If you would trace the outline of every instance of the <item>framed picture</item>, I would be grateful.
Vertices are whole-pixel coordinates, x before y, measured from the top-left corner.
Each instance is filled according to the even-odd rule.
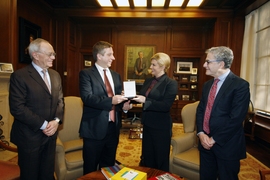
[[[197,85],[191,85],[190,89],[191,88],[193,90],[197,89]]]
[[[188,102],[189,98],[189,95],[182,95],[182,100],[187,100]]]
[[[180,89],[188,89],[188,84],[181,84],[180,87]]]
[[[92,66],[92,63],[94,63],[93,56],[90,54],[84,54],[83,56],[84,68],[87,68]]]
[[[190,74],[197,74],[197,68],[192,68],[192,73]]]
[[[188,81],[188,77],[182,77],[182,79],[180,80],[184,81]]]
[[[197,76],[190,76],[190,82],[197,82]]]
[[[3,73],[13,73],[13,65],[10,63],[0,63],[0,72]]]
[[[19,20],[19,62],[24,63],[30,63],[31,61],[31,59],[28,52],[28,47],[29,45],[34,39],[42,37],[41,36],[41,27],[26,20],[20,17]]]
[[[134,80],[141,83],[142,82],[148,77],[152,77],[150,66],[151,62],[150,60],[151,58],[155,53],[155,46],[132,45],[131,45],[126,45],[125,48],[125,59],[124,64],[125,70],[124,79],[127,80]]]
[[[192,69],[193,63],[191,62],[177,62],[177,73],[182,73],[191,74],[192,73]]]

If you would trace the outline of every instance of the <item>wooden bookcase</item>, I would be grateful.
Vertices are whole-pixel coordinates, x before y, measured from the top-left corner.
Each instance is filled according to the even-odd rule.
[[[182,123],[181,116],[181,111],[182,109],[186,104],[194,102],[199,100],[199,72],[198,74],[200,58],[187,58],[175,57],[173,58],[174,66],[173,77],[178,83],[178,93],[175,101],[171,110],[171,115],[173,119],[173,123],[174,122]]]

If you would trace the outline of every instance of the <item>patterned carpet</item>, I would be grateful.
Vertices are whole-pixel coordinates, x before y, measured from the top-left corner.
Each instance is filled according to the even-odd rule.
[[[138,166],[139,164],[141,152],[141,139],[129,139],[129,128],[122,128],[120,136],[120,139],[117,152],[116,159],[123,164],[130,166]],[[239,176],[239,180],[259,180],[260,178],[259,173],[259,169],[267,169],[269,168],[260,162],[255,158],[249,154],[247,152],[247,158],[243,160],[241,160],[241,164]],[[174,124],[173,129],[173,136],[176,136],[182,133],[183,133],[183,129],[182,124]],[[270,180],[270,177],[266,179]]]

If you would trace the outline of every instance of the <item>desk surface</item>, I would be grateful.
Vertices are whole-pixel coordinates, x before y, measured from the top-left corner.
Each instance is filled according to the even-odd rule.
[[[147,167],[135,166],[137,167],[130,167],[130,168],[147,173],[147,179],[151,177],[157,176],[167,172],[164,171],[155,169]],[[92,172],[81,177],[76,180],[106,180],[105,176],[100,172],[102,171],[94,171],[96,172]]]

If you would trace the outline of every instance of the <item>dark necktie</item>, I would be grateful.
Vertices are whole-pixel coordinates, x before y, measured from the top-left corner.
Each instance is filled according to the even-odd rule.
[[[147,97],[152,88],[154,87],[157,82],[158,82],[156,78],[154,78],[151,83],[149,87],[146,92],[145,96]]]
[[[203,130],[208,134],[210,133],[209,122],[210,115],[212,110],[212,107],[214,102],[217,89],[217,84],[219,81],[219,79],[215,79],[212,87],[211,88],[208,98],[208,100],[206,108],[204,117]]]
[[[109,97],[113,97],[114,95],[113,90],[112,92],[112,88],[110,84],[110,83],[106,74],[106,69],[103,69],[104,73],[104,81],[107,92]],[[115,121],[115,107],[113,104],[112,109],[109,113],[110,114],[110,118],[114,123]]]
[[[42,71],[43,75],[43,79],[50,93],[51,93],[51,88],[48,80],[46,74],[46,69],[43,69]]]

